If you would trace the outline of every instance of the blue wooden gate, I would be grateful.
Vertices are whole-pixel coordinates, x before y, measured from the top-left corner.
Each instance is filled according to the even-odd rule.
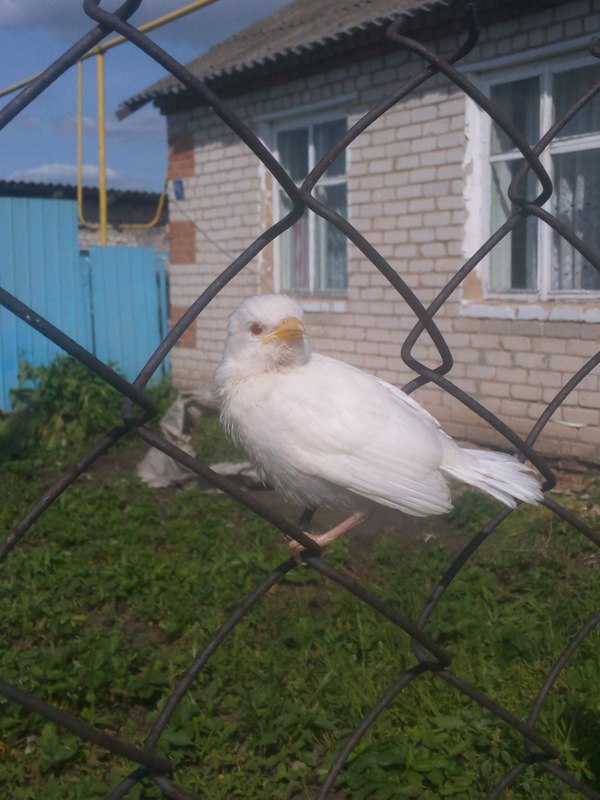
[[[0,240],[3,250],[0,254],[0,285],[86,347],[91,345],[90,315],[85,313],[84,293],[81,278],[76,205],[69,201],[3,197],[0,201]],[[9,408],[8,391],[17,384],[19,359],[24,359],[35,365],[46,364],[62,350],[5,309],[0,306],[0,406]]]
[[[150,248],[136,247],[94,247],[84,254],[79,251],[76,203],[71,200],[0,198],[0,285],[105,361],[112,361],[127,378],[133,379],[167,331],[168,309],[165,257]],[[35,366],[49,363],[62,350],[0,305],[0,407],[9,408],[9,391],[18,383],[18,364],[23,358]],[[169,366],[165,365],[159,378]]]
[[[83,255],[83,268],[88,270],[87,278],[89,285],[92,320],[92,350],[104,362],[113,361],[127,378],[133,379],[167,333],[168,317],[167,290],[165,256],[145,247],[112,246],[108,247],[91,247],[88,255]],[[160,378],[168,366],[163,363],[162,370],[155,376]]]

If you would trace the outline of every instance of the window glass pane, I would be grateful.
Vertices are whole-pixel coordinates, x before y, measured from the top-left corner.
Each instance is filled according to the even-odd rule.
[[[529,144],[535,144],[539,138],[539,111],[540,89],[539,76],[529,78],[493,86],[491,92],[491,99],[507,120],[513,124],[525,137]],[[492,130],[491,153],[495,155],[515,149],[515,145],[510,137],[493,122]]]
[[[600,65],[593,65],[556,74],[554,78],[553,86],[555,118],[561,118],[577,98],[584,94],[596,81],[600,80]],[[559,137],[579,135],[600,130],[600,97],[597,93],[569,122],[560,132]]]
[[[318,124],[314,126],[315,163],[317,163],[338,140],[343,136],[346,131],[346,124],[345,120],[337,120]],[[346,167],[345,160],[345,151],[343,151],[330,166],[325,173],[328,178],[345,174]]]
[[[499,244],[494,247],[490,255],[490,290],[495,291],[526,290],[535,288],[537,279],[537,220],[530,216],[526,221],[519,224]],[[515,212],[507,195],[508,187],[523,160],[516,160],[495,162],[491,166],[492,175],[491,182],[491,220],[492,232],[496,231]],[[527,182],[528,196],[535,197],[536,180],[530,171]]]
[[[292,227],[284,232],[279,238],[280,270],[280,281],[282,290],[297,290],[310,291],[309,272],[309,241],[308,216],[306,212]],[[282,217],[291,210],[291,204],[288,197],[280,191],[280,208]]]
[[[278,133],[277,142],[279,158],[280,163],[288,172],[294,181],[300,181],[304,179],[308,173],[308,128],[300,128],[298,129],[282,131]]]
[[[600,150],[585,150],[554,156],[554,180],[555,184],[554,211],[557,218],[572,228],[578,236],[596,251],[600,253],[600,184],[597,177],[600,173]],[[600,290],[600,274],[582,255],[557,233],[553,231],[552,262],[552,288],[556,290]]]
[[[316,290],[343,290],[347,288],[347,238],[336,226],[317,216],[315,220],[316,237],[315,270]],[[342,183],[328,186],[318,186],[316,190],[317,198],[343,217],[347,217],[347,208],[346,185]]]
[[[277,249],[279,264],[280,285],[283,290],[311,292],[344,291],[347,287],[347,239],[337,228],[311,212],[307,212],[292,228],[279,237]],[[307,122],[305,126],[277,132],[277,145],[280,163],[299,184],[318,160],[325,156],[346,131],[347,127],[345,118],[331,121],[314,123]],[[327,180],[315,188],[316,196],[338,214],[347,216],[346,162],[345,153],[341,153],[329,167],[324,176]],[[278,191],[280,219],[291,209],[290,200],[283,191]]]

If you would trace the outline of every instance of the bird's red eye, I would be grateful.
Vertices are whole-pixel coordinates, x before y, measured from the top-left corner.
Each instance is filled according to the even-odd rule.
[[[263,326],[258,323],[253,323],[250,327],[250,331],[252,335],[256,336],[260,335],[263,331]]]

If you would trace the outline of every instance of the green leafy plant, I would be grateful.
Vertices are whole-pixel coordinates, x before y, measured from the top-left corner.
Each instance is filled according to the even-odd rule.
[[[224,496],[196,491],[150,490],[115,462],[113,473],[91,470],[49,509],[3,564],[0,588],[0,672],[5,679],[135,744],[141,743],[175,685],[233,609],[288,554],[287,543],[274,528]],[[259,601],[214,654],[178,706],[160,743],[174,764],[174,780],[200,797],[305,800],[313,796],[343,745],[369,709],[416,660],[407,634],[312,569],[297,567]],[[524,720],[539,689],[565,645],[600,606],[595,547],[584,536],[542,508],[519,508],[475,554],[445,591],[427,626],[428,632],[453,654],[451,671]],[[336,782],[334,796],[345,799],[471,800],[485,795],[525,753],[522,736],[431,672],[418,676],[399,693],[362,738]],[[16,800],[92,800],[102,798],[128,774],[132,766],[0,699],[0,772],[6,796]],[[600,715],[600,631],[593,632],[577,649],[546,699],[536,727],[562,752],[557,764],[600,791],[600,769],[596,744]],[[323,558],[382,596],[397,612],[414,620],[452,558],[439,543],[406,550],[400,538],[376,539],[358,551],[341,540]],[[6,530],[44,484],[31,477],[31,463],[23,459],[0,464],[0,522]],[[532,764],[506,794],[507,800],[575,800],[576,795]],[[568,500],[573,511],[596,522],[600,493],[598,486]],[[158,800],[160,794],[148,778],[130,794],[140,800]],[[199,436],[209,442],[214,420],[201,419]]]
[[[79,452],[112,426],[119,423],[123,396],[109,384],[78,361],[68,356],[57,356],[49,365],[33,366],[25,361],[20,361],[18,385],[9,392],[14,411],[0,421],[0,452],[5,456],[26,457],[37,451],[51,454],[58,460]],[[159,406],[159,417],[176,394],[169,380],[165,379],[156,387],[147,391]]]
[[[453,508],[448,515],[448,519],[457,530],[469,535],[474,535],[499,511],[504,507],[500,502],[474,489],[466,488],[455,499]]]

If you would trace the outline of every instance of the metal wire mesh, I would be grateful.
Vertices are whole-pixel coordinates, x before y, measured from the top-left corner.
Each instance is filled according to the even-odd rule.
[[[600,362],[600,352],[591,358],[568,380],[538,418],[525,440],[447,377],[452,367],[452,353],[436,322],[435,315],[475,267],[511,231],[530,217],[537,217],[580,252],[599,271],[600,257],[568,226],[542,207],[552,194],[552,183],[539,157],[575,113],[600,90],[600,81],[575,101],[533,148],[499,111],[455,66],[477,43],[478,25],[472,8],[466,16],[467,34],[463,45],[445,59],[404,34],[401,19],[387,30],[389,39],[423,59],[426,68],[369,110],[327,153],[299,188],[257,137],[208,87],[127,21],[142,0],[126,0],[114,14],[101,9],[99,0],[84,0],[84,11],[98,24],[67,51],[0,111],[0,129],[7,125],[66,70],[113,31],[123,35],[203,99],[260,160],[290,199],[292,211],[266,230],[219,275],[182,316],[131,384],[45,319],[0,287],[1,304],[99,375],[123,395],[122,424],[110,430],[38,500],[0,543],[0,559],[5,559],[47,509],[104,453],[125,436],[137,436],[204,478],[306,547],[305,564],[352,594],[409,635],[416,664],[389,687],[348,738],[316,796],[322,800],[329,795],[341,770],[363,735],[403,689],[426,673],[449,685],[523,736],[522,757],[487,794],[488,799],[501,796],[527,769],[541,769],[580,795],[600,800],[600,794],[554,763],[560,751],[537,730],[538,718],[551,689],[574,652],[600,621],[599,612],[584,624],[557,659],[532,703],[527,720],[520,719],[452,671],[452,654],[435,642],[427,632],[427,623],[451,582],[481,545],[512,512],[508,507],[491,519],[454,560],[430,596],[416,620],[407,619],[371,591],[321,560],[319,547],[295,525],[263,505],[259,499],[212,471],[206,464],[188,455],[146,425],[158,411],[143,389],[183,333],[228,282],[268,244],[293,225],[307,209],[332,223],[352,242],[397,291],[415,315],[415,325],[402,346],[402,359],[418,376],[405,387],[407,393],[427,383],[434,383],[481,417],[513,444],[522,459],[527,459],[543,474],[545,491],[555,486],[555,475],[534,447],[543,429],[563,401]],[[510,138],[525,159],[509,189],[509,198],[517,209],[483,246],[466,261],[426,309],[408,285],[363,235],[311,194],[329,164],[381,115],[439,72],[473,99]],[[160,755],[161,738],[178,705],[217,648],[254,605],[289,572],[299,566],[291,557],[266,576],[227,618],[169,695],[140,749],[24,690],[0,681],[0,693],[9,700],[88,741],[131,761],[133,772],[108,796],[113,800],[126,796],[140,780],[151,779],[167,798],[194,798],[173,780],[170,760]],[[597,546],[600,536],[555,500],[545,498],[545,506]],[[434,368],[419,361],[412,352],[425,331],[436,347],[441,362]],[[524,195],[527,172],[534,171],[542,188],[533,200]],[[588,49],[593,57],[600,57],[600,43],[593,39]]]

